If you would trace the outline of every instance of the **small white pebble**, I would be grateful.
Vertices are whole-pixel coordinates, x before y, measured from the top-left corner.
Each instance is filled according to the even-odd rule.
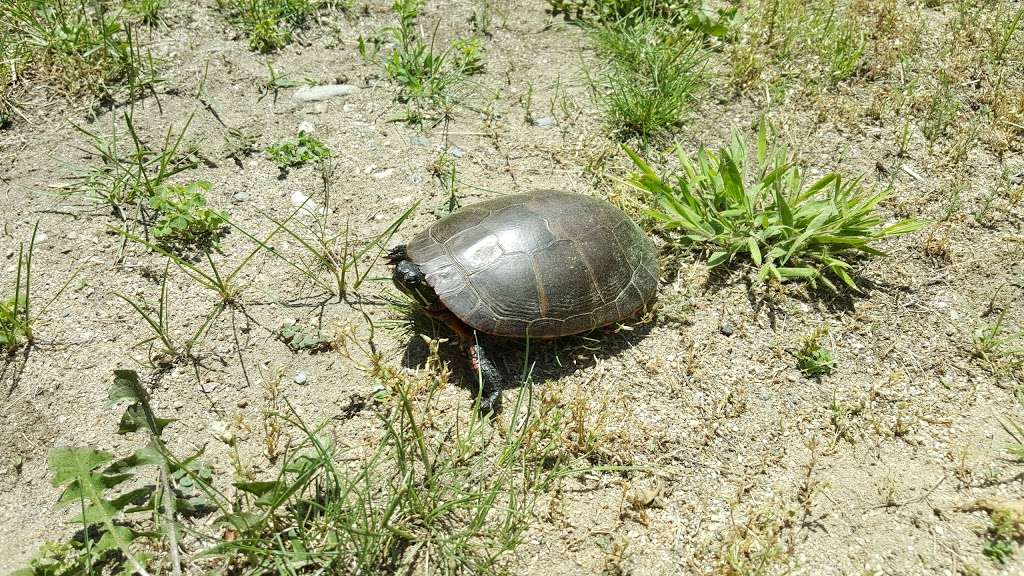
[[[301,385],[306,383],[308,378],[306,373],[300,370],[294,377],[294,383]]]

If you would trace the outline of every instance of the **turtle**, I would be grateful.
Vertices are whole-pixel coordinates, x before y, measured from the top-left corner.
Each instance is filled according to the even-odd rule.
[[[465,206],[437,221],[390,250],[388,259],[393,268],[393,281],[397,288],[411,297],[425,312],[448,325],[465,345],[472,368],[481,374],[480,412],[498,412],[504,382],[476,333],[502,338],[549,339],[582,333],[634,317],[653,305],[659,277],[657,256],[653,242],[630,218],[607,201],[582,194],[553,190],[541,190],[507,195]]]

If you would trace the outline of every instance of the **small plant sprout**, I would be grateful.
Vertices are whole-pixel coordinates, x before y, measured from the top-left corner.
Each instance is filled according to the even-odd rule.
[[[270,157],[284,173],[291,168],[299,167],[314,161],[321,162],[330,158],[332,154],[330,149],[314,136],[301,130],[296,138],[284,139],[273,144],[266,150]]]
[[[227,232],[227,214],[207,207],[205,195],[211,188],[211,183],[203,181],[197,181],[185,186],[171,185],[160,188],[149,200],[150,207],[155,213],[155,220],[152,226],[152,233],[158,242],[172,250],[185,251],[195,248],[204,251],[216,246],[221,237]]]
[[[484,69],[483,48],[476,37],[459,39],[441,51],[435,51],[434,39],[426,43],[417,31],[417,19],[424,0],[395,0],[392,6],[399,19],[397,26],[384,29],[374,44],[378,44],[390,36],[395,46],[384,62],[385,72],[401,87],[400,100],[405,101],[422,100],[435,105],[445,105],[449,99],[451,90],[470,76],[481,73]],[[367,53],[365,40],[361,40],[360,50],[364,57]]]
[[[1005,324],[1005,319],[1008,309],[1004,308],[999,314],[994,323],[983,325],[976,329],[972,336],[973,355],[987,364],[991,370],[1004,370],[1017,368],[1024,364],[1024,331],[1015,332],[1008,330]]]
[[[180,360],[192,357],[194,347],[202,340],[207,330],[223,309],[219,306],[213,307],[199,327],[182,347],[177,345],[171,331],[170,320],[170,309],[171,303],[167,291],[167,273],[171,260],[169,259],[163,273],[159,298],[155,309],[143,298],[135,299],[120,293],[114,295],[129,304],[142,318],[153,332],[151,336],[134,345],[137,346],[149,345],[149,357],[152,364],[159,367],[171,365]],[[153,347],[156,343],[160,346],[159,350]]]
[[[807,377],[818,377],[830,374],[836,369],[836,363],[830,350],[822,345],[821,341],[828,333],[827,326],[822,325],[809,335],[804,337],[801,347],[795,354],[798,369]]]
[[[35,339],[33,328],[38,319],[66,289],[77,276],[77,271],[63,284],[50,300],[43,305],[38,311],[34,309],[34,299],[32,294],[33,256],[38,228],[38,223],[34,226],[27,250],[23,242],[18,250],[12,296],[6,297],[0,296],[0,349],[9,356],[23,346],[32,344]]]
[[[296,352],[304,351],[312,353],[323,352],[327,351],[331,349],[333,340],[329,338],[325,338],[315,326],[309,326],[294,322],[290,322],[282,325],[278,332],[278,336],[288,347],[291,351]]]
[[[640,170],[630,181],[635,188],[649,195],[659,208],[648,212],[658,227],[671,234],[678,244],[708,252],[707,266],[714,267],[748,261],[756,267],[759,279],[779,281],[796,280],[808,282],[812,287],[820,283],[835,291],[834,277],[852,289],[858,290],[852,276],[854,258],[859,255],[883,255],[872,244],[882,239],[915,231],[924,226],[924,221],[908,219],[885,226],[875,207],[889,195],[889,190],[871,194],[864,191],[859,180],[845,181],[841,175],[833,172],[809,184],[784,147],[770,147],[768,124],[762,120],[757,145],[755,166],[748,166],[746,145],[740,135],[734,134],[730,145],[716,152],[701,148],[694,159],[677,147],[676,152],[682,171],[664,179],[632,150],[625,149]]]

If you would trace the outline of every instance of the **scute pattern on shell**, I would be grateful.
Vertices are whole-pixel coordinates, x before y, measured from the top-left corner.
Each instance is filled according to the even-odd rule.
[[[470,327],[485,333],[510,337],[548,338],[580,333],[633,316],[653,302],[658,280],[657,256],[652,242],[627,216],[606,201],[577,194],[543,190],[524,194],[510,195],[468,206],[437,222],[413,237],[406,247],[410,259],[418,265],[444,305]]]

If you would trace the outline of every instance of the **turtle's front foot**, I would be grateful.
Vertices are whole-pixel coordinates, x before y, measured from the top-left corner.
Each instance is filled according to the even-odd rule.
[[[503,386],[503,380],[501,374],[486,353],[483,347],[478,344],[471,344],[470,356],[472,367],[477,374],[479,387],[479,411],[480,415],[496,414],[500,411]]]

